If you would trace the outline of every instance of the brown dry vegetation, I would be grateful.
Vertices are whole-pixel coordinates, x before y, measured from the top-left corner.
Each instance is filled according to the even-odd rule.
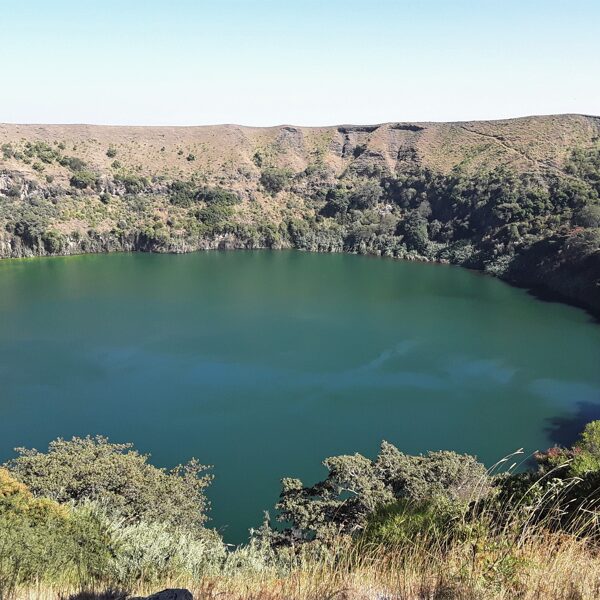
[[[259,171],[253,161],[254,152],[260,151],[273,158],[275,163],[298,172],[306,168],[319,154],[337,176],[353,161],[352,150],[364,144],[369,157],[395,170],[408,154],[421,166],[447,173],[460,164],[471,169],[490,168],[503,164],[513,165],[520,170],[533,171],[563,167],[571,149],[591,147],[600,134],[600,118],[580,115],[560,115],[492,121],[449,123],[390,123],[365,127],[352,125],[314,128],[286,126],[260,128],[231,125],[189,127],[137,127],[81,125],[22,125],[0,124],[0,143],[46,142],[51,145],[65,144],[65,152],[77,155],[101,171],[109,170],[114,159],[106,156],[108,147],[116,148],[118,160],[125,166],[148,176],[184,177],[199,172],[211,177],[227,177],[240,181],[240,170]],[[13,168],[32,176],[37,176],[33,169],[14,160],[3,160],[2,167]],[[68,180],[68,171],[57,166],[46,168],[46,172]],[[193,161],[186,160],[190,152],[197,158]]]
[[[106,598],[148,595],[166,587],[186,587],[192,591],[196,599],[209,600],[220,598],[226,600],[412,600],[594,600],[600,597],[600,555],[588,542],[571,536],[552,534],[538,535],[524,534],[517,548],[506,546],[507,539],[489,540],[489,548],[478,548],[468,542],[448,549],[432,549],[418,542],[411,548],[392,553],[389,548],[372,548],[369,552],[358,555],[349,546],[346,551],[339,549],[335,559],[299,561],[289,574],[282,575],[273,570],[242,571],[238,574],[202,577],[197,579],[179,577],[165,580],[152,586],[142,585],[126,592],[112,591],[104,587],[88,588],[83,594],[75,587],[42,585],[17,590],[14,598],[26,600],[52,600],[61,598]]]

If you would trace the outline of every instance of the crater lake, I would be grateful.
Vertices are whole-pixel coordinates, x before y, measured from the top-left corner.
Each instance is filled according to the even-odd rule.
[[[212,252],[181,255],[119,254],[0,261],[0,461],[12,458],[15,445],[44,449],[53,438],[101,434],[116,442],[133,442],[141,452],[151,452],[153,464],[170,468],[194,456],[213,467],[214,481],[208,492],[212,504],[210,525],[219,528],[228,542],[242,542],[277,500],[282,476],[297,477],[310,484],[325,475],[321,462],[326,456],[357,451],[373,457],[384,438],[410,454],[445,448],[474,454],[489,465],[521,447],[524,460],[531,452],[558,443],[569,444],[587,421],[600,417],[600,326],[584,311],[558,303],[543,302],[496,279],[456,267],[338,254],[314,254],[291,251]]]

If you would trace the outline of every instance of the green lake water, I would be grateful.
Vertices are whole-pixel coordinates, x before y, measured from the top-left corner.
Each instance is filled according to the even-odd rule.
[[[215,480],[210,490],[212,524],[221,529],[229,542],[243,541],[249,527],[261,524],[262,512],[276,503],[281,476],[301,477],[308,484],[325,474],[320,460],[330,455],[358,451],[374,457],[383,438],[409,453],[445,448],[477,454],[488,465],[523,446],[527,453],[557,442],[569,443],[585,421],[600,417],[600,328],[585,312],[562,304],[542,302],[497,280],[459,268],[346,255],[259,251],[255,252],[213,252],[182,255],[124,254],[0,261],[0,461],[10,458],[15,445],[42,448],[58,436],[104,434],[114,441],[131,441],[161,466],[173,466],[193,456],[214,467]]]

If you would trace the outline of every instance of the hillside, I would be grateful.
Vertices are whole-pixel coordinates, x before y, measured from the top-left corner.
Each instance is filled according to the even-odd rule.
[[[251,128],[232,125],[197,127],[123,127],[76,125],[0,125],[0,258],[122,250],[181,252],[207,248],[295,247],[308,250],[361,252],[411,259],[445,261],[479,269],[600,312],[600,117],[561,115],[483,122],[437,123],[393,123],[365,126]]]

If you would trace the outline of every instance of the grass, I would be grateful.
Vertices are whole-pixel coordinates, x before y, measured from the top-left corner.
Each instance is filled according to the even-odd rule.
[[[340,537],[329,549],[305,547],[276,555],[258,544],[235,549],[217,569],[195,574],[184,571],[153,581],[131,581],[124,585],[109,576],[93,582],[72,580],[54,584],[37,582],[0,594],[0,599],[44,600],[66,598],[107,598],[146,595],[168,587],[183,587],[191,590],[195,598],[229,600],[590,600],[600,598],[600,553],[596,535],[599,531],[596,511],[589,505],[583,505],[575,511],[568,532],[555,526],[556,521],[566,510],[560,499],[568,488],[569,483],[557,494],[548,493],[537,499],[534,506],[508,501],[498,508],[486,508],[479,512],[466,509],[452,525],[441,530],[437,527],[425,525],[421,531],[395,543],[379,543],[360,538]],[[532,517],[541,510],[545,515],[541,519]]]
[[[324,600],[337,598],[351,600],[526,600],[590,600],[600,598],[600,554],[584,540],[572,536],[529,531],[518,546],[507,550],[505,538],[489,539],[486,551],[477,551],[468,541],[444,550],[427,548],[421,542],[397,552],[381,546],[359,554],[350,547],[341,546],[333,557],[319,560],[301,559],[285,576],[270,568],[227,575],[210,575],[197,579],[182,577],[170,578],[152,586],[140,585],[115,595],[146,595],[168,587],[185,587],[191,590],[195,598],[243,600]],[[73,587],[45,585],[16,590],[15,598],[42,600],[75,596],[81,592]],[[92,598],[110,595],[111,585],[85,589],[85,594]]]

